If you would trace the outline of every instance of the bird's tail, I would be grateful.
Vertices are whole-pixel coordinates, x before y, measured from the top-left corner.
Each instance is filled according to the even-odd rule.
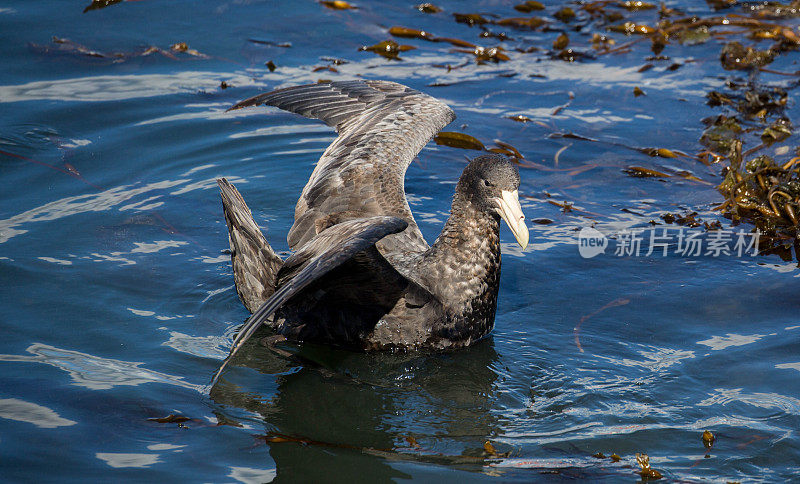
[[[229,238],[234,276],[237,291],[244,305],[253,313],[274,293],[277,273],[284,263],[270,246],[255,222],[249,209],[237,189],[224,178],[217,180],[221,193],[224,213],[229,233]]]

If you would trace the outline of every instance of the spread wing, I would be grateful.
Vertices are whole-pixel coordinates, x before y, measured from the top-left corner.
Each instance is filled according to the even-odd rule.
[[[224,214],[228,230],[235,284],[238,294],[249,311],[253,312],[274,292],[278,272],[284,263],[267,242],[254,220],[251,212],[237,189],[225,177],[217,180],[221,193]]]
[[[415,252],[428,248],[415,222],[404,193],[404,180],[406,169],[413,159],[438,131],[455,119],[453,111],[445,104],[423,93],[393,82],[368,80],[324,83],[287,88],[256,96],[236,104],[231,110],[263,104],[273,106],[308,117],[320,119],[337,130],[339,135],[323,154],[302,193],[295,210],[295,221],[288,235],[288,244],[294,249],[301,247],[324,229],[346,220],[383,215],[402,218],[409,226],[401,233],[387,237],[379,246],[385,252]]]
[[[212,387],[228,363],[244,344],[275,311],[305,288],[357,256],[362,259],[362,267],[358,268],[358,272],[375,272],[380,279],[382,270],[387,272],[386,277],[400,277],[374,249],[375,243],[388,235],[400,232],[407,228],[408,222],[396,217],[379,216],[363,219],[350,220],[336,225],[324,231],[286,260],[280,274],[278,284],[279,288],[255,311],[242,327],[234,341],[230,352],[212,380]],[[374,288],[365,286],[362,290],[366,298]]]

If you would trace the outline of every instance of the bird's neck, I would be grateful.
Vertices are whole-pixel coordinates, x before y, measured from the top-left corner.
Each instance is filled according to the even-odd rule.
[[[479,301],[482,306],[489,305],[493,316],[499,282],[500,267],[499,218],[478,209],[465,197],[457,191],[452,205],[451,214],[438,238],[423,258],[420,272],[427,275],[428,288],[442,301],[454,302],[450,309],[458,313],[478,309],[473,306]]]

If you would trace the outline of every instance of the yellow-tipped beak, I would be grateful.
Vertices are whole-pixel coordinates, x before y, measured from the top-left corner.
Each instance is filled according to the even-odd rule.
[[[519,202],[517,190],[511,191],[502,190],[502,197],[494,199],[499,206],[501,216],[505,221],[513,233],[520,246],[524,249],[527,247],[529,239],[529,232],[525,222],[525,217],[523,213]]]

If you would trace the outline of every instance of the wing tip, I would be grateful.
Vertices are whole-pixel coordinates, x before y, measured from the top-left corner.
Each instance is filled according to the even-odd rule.
[[[236,103],[225,111],[226,113],[237,110],[247,107],[258,106],[260,99],[265,94],[260,94]]]
[[[216,179],[218,186],[220,190],[220,194],[222,198],[225,205],[229,204],[231,200],[240,200],[243,204],[243,200],[234,185],[229,182],[226,177],[222,177]]]
[[[271,101],[279,101],[281,95],[299,92],[301,90],[315,90],[314,88],[325,88],[339,90],[339,94],[346,96],[352,96],[355,94],[349,90],[354,89],[358,90],[358,87],[367,88],[377,94],[388,95],[401,95],[405,96],[422,94],[428,96],[420,91],[400,83],[383,80],[353,79],[348,81],[320,82],[313,84],[306,84],[274,90],[254,96],[238,102],[224,112],[228,112],[248,107],[257,106],[263,104],[271,104]],[[274,95],[279,97],[273,99]]]
[[[386,217],[385,222],[388,230],[390,230],[390,233],[398,233],[404,230],[410,225],[408,221],[402,218],[393,216],[388,216],[390,217]]]

